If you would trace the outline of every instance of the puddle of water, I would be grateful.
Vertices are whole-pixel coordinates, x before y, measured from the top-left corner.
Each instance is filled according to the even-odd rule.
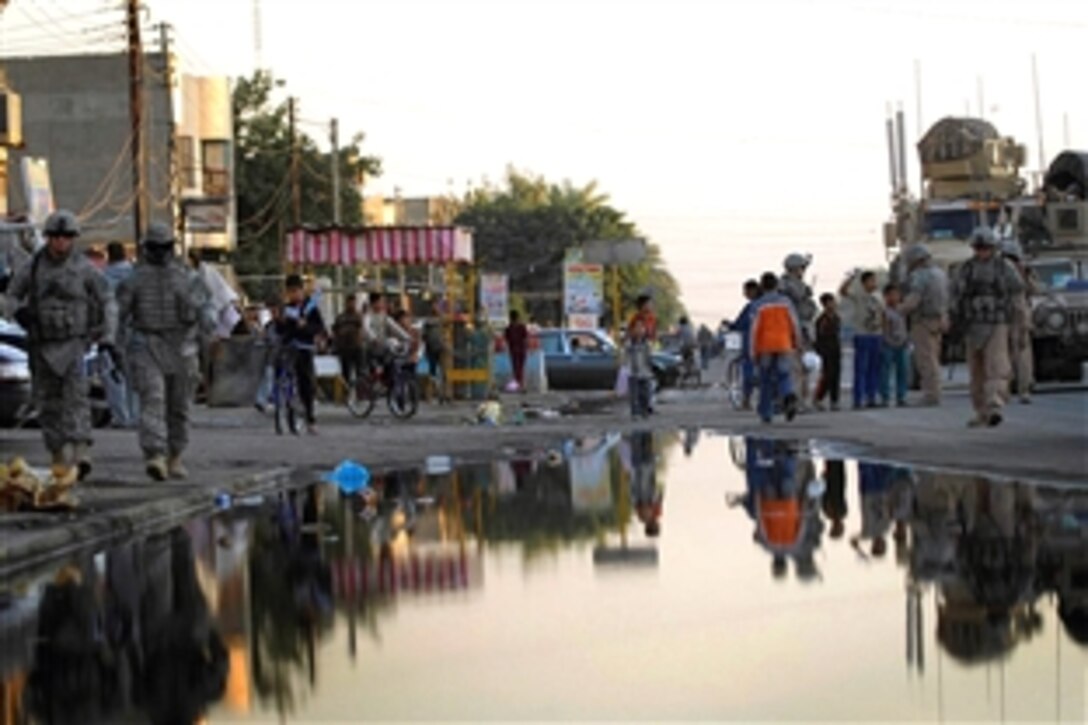
[[[805,444],[726,438],[690,431],[659,438],[639,433],[572,442],[563,452],[516,454],[511,461],[465,466],[443,477],[402,470],[379,477],[382,499],[344,499],[324,486],[288,494],[257,509],[239,509],[73,561],[39,582],[21,582],[0,606],[0,681],[6,705],[3,722],[114,722],[128,718],[155,722],[295,721],[551,719],[1085,720],[1088,653],[1088,491],[920,471],[890,465],[816,458]]]

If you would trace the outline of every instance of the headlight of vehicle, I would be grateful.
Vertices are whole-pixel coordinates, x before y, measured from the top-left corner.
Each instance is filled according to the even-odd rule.
[[[1053,308],[1047,312],[1045,321],[1048,328],[1055,331],[1061,330],[1066,325],[1066,314],[1064,310]]]

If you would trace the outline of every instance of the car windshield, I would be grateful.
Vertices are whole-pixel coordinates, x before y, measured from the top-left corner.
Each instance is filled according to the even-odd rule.
[[[935,240],[968,239],[975,228],[979,226],[980,221],[978,212],[970,209],[953,209],[927,212],[924,218],[926,238]],[[996,224],[998,215],[996,211],[989,211],[987,215],[987,225],[992,226]]]
[[[1040,284],[1044,287],[1051,290],[1058,290],[1065,289],[1075,278],[1075,270],[1071,261],[1057,261],[1033,264],[1032,268]]]

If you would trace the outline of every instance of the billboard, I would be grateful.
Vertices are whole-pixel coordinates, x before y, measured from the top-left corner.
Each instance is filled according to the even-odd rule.
[[[48,161],[42,158],[24,157],[21,162],[21,169],[23,177],[24,189],[29,221],[38,226],[42,225],[55,208],[50,179]]]
[[[580,250],[568,250],[564,263],[564,312],[568,320],[568,325],[582,329],[598,327],[599,316],[603,313],[604,265],[584,263]]]
[[[501,326],[508,322],[509,312],[508,276],[503,274],[484,274],[480,275],[480,307],[490,325]]]

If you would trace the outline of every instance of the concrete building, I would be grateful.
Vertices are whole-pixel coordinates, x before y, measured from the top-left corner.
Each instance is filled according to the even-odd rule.
[[[398,196],[389,198],[378,195],[363,198],[363,217],[367,225],[376,226],[435,226],[451,224],[455,213],[455,205],[452,199],[445,197],[427,197],[405,198]]]
[[[128,242],[135,241],[133,208],[136,200],[132,180],[128,69],[126,56],[118,54],[101,55],[7,58],[2,61],[10,86],[21,96],[23,148],[11,151],[8,179],[9,213],[18,214],[28,208],[21,165],[22,158],[47,159],[55,206],[74,210],[83,222],[85,241],[94,244],[116,239]],[[145,55],[144,80],[143,137],[146,214],[144,224],[156,220],[187,231],[187,241],[194,245],[231,250],[234,245],[231,99],[228,79],[175,76],[172,61],[162,54]]]

